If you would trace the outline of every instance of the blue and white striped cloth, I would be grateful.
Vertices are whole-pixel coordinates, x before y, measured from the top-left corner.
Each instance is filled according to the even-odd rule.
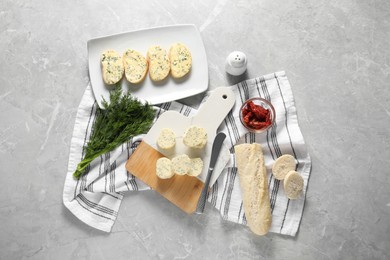
[[[293,236],[297,234],[302,216],[311,168],[311,160],[306,148],[303,137],[299,128],[294,100],[290,84],[284,72],[275,73],[241,82],[231,87],[236,94],[236,105],[222,123],[218,131],[223,131],[227,136],[225,144],[231,148],[236,144],[245,142],[250,143],[256,142],[262,145],[267,171],[272,214],[272,224],[270,232]],[[103,231],[110,232],[118,215],[121,202],[125,193],[151,189],[125,170],[125,165],[127,160],[142,139],[142,134],[123,144],[115,150],[94,160],[89,167],[89,173],[78,180],[74,179],[72,174],[83,157],[83,147],[87,144],[93,125],[97,105],[90,85],[88,85],[78,108],[70,150],[68,169],[64,187],[63,198],[64,205],[80,220],[93,227]],[[212,188],[208,201],[218,210],[224,220],[246,225],[237,170],[235,166],[234,150],[230,149],[231,155],[231,159]],[[261,96],[273,103],[276,113],[276,121],[273,127],[265,133],[259,134],[248,133],[239,121],[239,109],[243,102],[249,98]],[[273,178],[271,171],[274,161],[283,154],[292,154],[298,162],[296,170],[301,174],[304,180],[304,189],[301,197],[296,200],[290,200],[284,195],[283,182]],[[196,110],[176,102],[169,102],[156,107],[157,116],[167,110],[175,110],[188,116],[196,114]]]

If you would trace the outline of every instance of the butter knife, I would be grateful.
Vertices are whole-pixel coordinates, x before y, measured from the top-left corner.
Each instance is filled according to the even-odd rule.
[[[195,213],[200,214],[204,213],[205,204],[207,199],[209,187],[210,180],[217,160],[223,143],[226,137],[227,136],[223,133],[218,133],[214,140],[212,148],[211,157],[209,167],[204,186],[199,199]]]

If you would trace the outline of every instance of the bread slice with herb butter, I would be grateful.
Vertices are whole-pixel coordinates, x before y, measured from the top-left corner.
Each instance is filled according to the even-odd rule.
[[[272,172],[275,179],[279,180],[283,180],[289,171],[295,170],[296,164],[295,158],[292,155],[288,154],[284,154],[276,159],[276,160],[272,167]]]
[[[125,75],[126,79],[131,83],[136,84],[141,82],[145,77],[147,73],[148,69],[148,64],[146,59],[142,54],[137,51],[131,49],[127,49],[124,53],[123,56],[123,60]]]
[[[192,56],[190,51],[187,47],[187,46],[181,43],[176,43],[171,46],[169,53],[170,67],[171,71],[171,75],[175,78],[180,78],[188,74],[191,69],[192,65]]]
[[[169,58],[165,49],[158,45],[150,46],[147,52],[147,59],[149,66],[149,75],[152,81],[161,81],[165,79],[169,74],[170,70],[170,65]]]
[[[101,59],[100,57],[102,71],[103,81],[108,85],[112,85],[117,83],[121,80],[123,76],[124,70],[123,62],[121,57],[116,51],[112,50],[105,50],[101,55]]]

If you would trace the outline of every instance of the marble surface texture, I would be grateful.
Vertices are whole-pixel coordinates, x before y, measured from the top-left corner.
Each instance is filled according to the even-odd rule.
[[[229,0],[207,1],[152,0],[148,1],[55,1],[1,0],[0,6],[0,259],[390,259],[390,2],[386,0],[358,1],[313,0],[297,1],[264,0],[260,1]],[[62,204],[62,194],[75,115],[84,90],[88,83],[87,42],[90,38],[143,28],[184,23],[195,24],[199,29],[205,45],[208,59],[210,88],[237,83],[238,81],[282,70],[286,71],[295,97],[300,126],[312,159],[313,167],[300,229],[295,238],[272,234],[262,237],[256,236],[243,226],[223,221],[215,209],[208,208],[202,218],[185,217],[164,199],[152,191],[128,194],[125,198],[112,233],[108,234],[93,229],[76,219]],[[229,77],[224,70],[224,63],[228,54],[235,50],[243,51],[248,56],[248,71],[241,77]],[[200,101],[201,95],[183,101],[189,103]],[[170,214],[160,214],[161,207]]]

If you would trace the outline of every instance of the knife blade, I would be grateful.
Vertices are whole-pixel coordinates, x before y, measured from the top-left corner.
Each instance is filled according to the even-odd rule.
[[[218,133],[214,140],[212,148],[211,157],[206,179],[204,186],[199,199],[195,213],[200,214],[204,213],[205,204],[207,199],[209,187],[210,180],[216,163],[223,143],[226,137],[227,136],[223,133]]]

